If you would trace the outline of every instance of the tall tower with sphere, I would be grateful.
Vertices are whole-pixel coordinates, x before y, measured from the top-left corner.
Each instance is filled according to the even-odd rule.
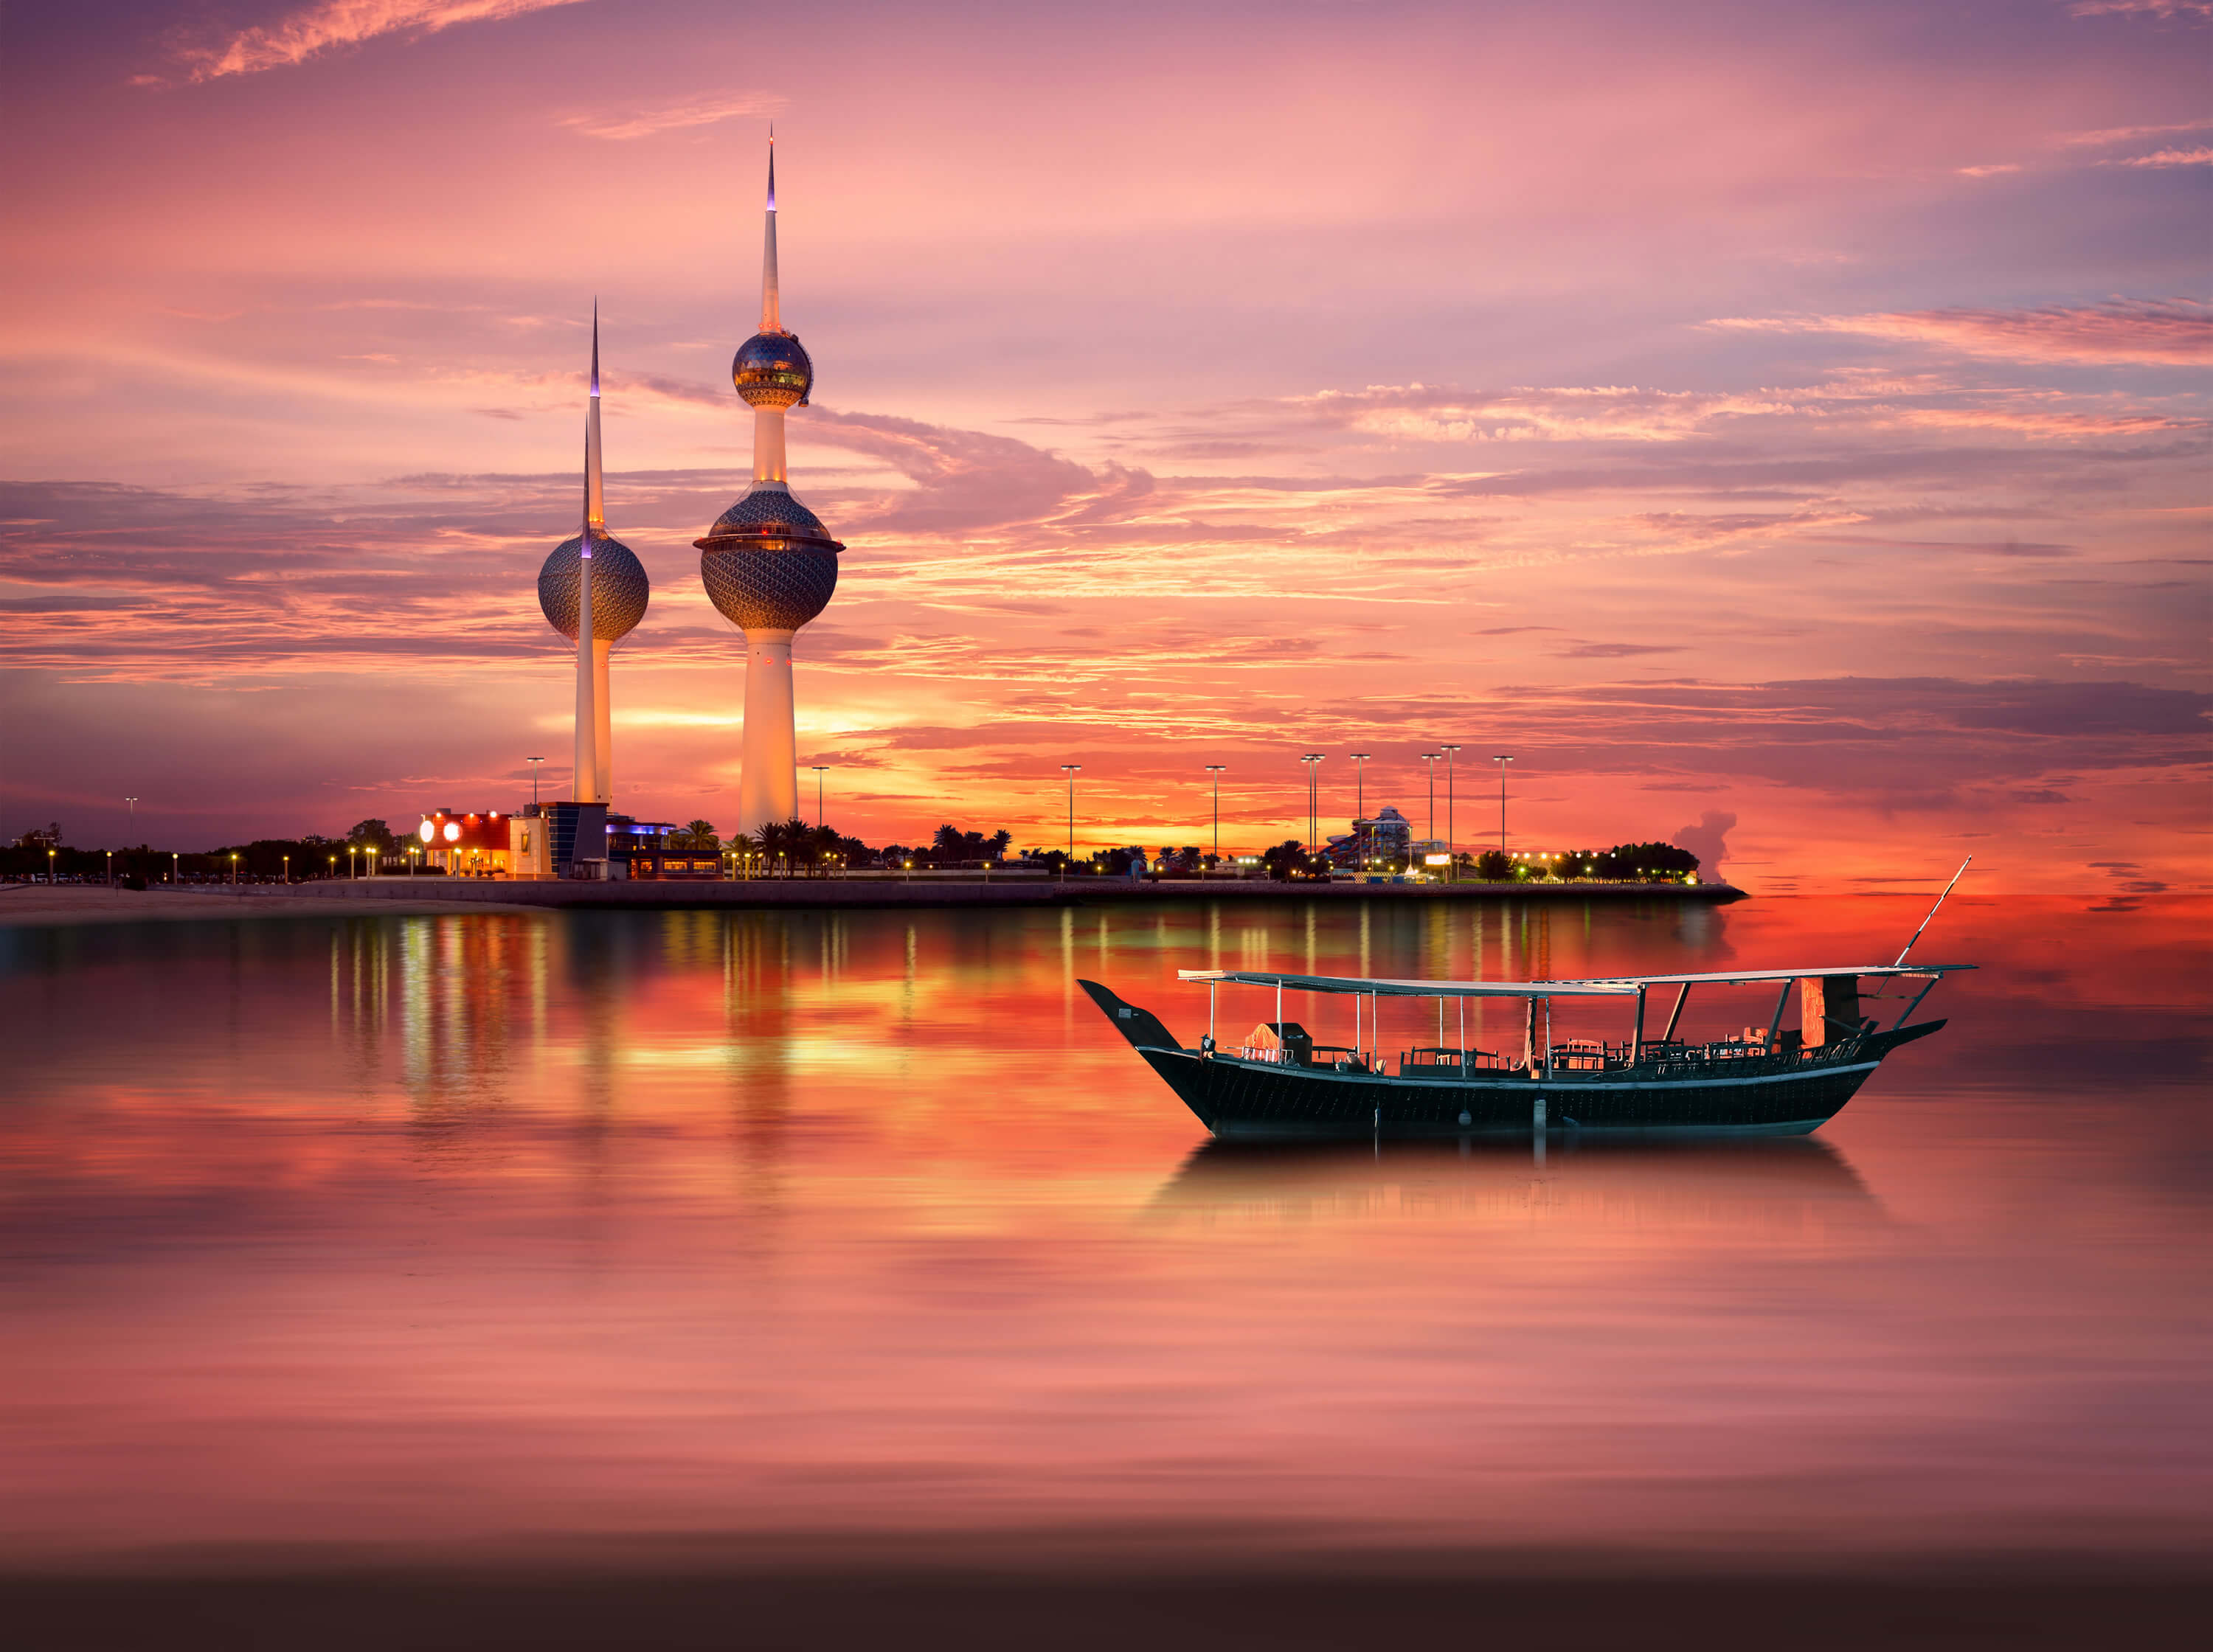
[[[594,308],[586,432],[582,520],[579,535],[558,545],[541,568],[537,587],[542,610],[551,626],[576,644],[574,801],[605,804],[613,799],[609,665],[612,647],[640,623],[649,597],[649,582],[637,555],[607,532],[601,472],[598,326]]]
[[[715,607],[745,634],[747,669],[738,829],[747,833],[799,815],[791,648],[796,631],[823,611],[835,589],[841,544],[831,537],[818,517],[791,495],[786,474],[785,413],[789,407],[808,405],[814,375],[808,353],[781,322],[777,251],[777,210],[771,137],[768,177],[760,330],[739,348],[733,363],[734,386],[754,413],[754,477],[748,489],[698,541],[703,583]]]

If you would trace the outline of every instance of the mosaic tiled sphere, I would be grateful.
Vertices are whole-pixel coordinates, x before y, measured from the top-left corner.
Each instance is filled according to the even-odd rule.
[[[637,557],[626,546],[599,529],[593,533],[593,629],[595,639],[612,642],[625,637],[643,618],[649,597],[649,582]],[[573,642],[577,636],[581,535],[563,542],[550,554],[541,569],[537,586],[541,608],[551,626]]]
[[[820,614],[834,593],[842,544],[831,538],[817,516],[780,487],[759,487],[741,497],[695,545],[701,551],[701,580],[717,610],[741,630],[796,630]]]

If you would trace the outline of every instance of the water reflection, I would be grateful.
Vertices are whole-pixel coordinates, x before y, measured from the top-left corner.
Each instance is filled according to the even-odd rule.
[[[486,1544],[803,1531],[861,1545],[899,1533],[1061,1529],[1251,1532],[1295,1519],[1351,1545],[1953,1548],[2204,1541],[2204,1287],[2176,1265],[2210,1237],[2194,1102],[2204,1058],[2192,937],[1963,904],[1941,952],[1991,966],[1949,994],[1953,1028],[1898,1058],[1814,1139],[1682,1145],[1386,1143],[1325,1151],[1216,1148],[1074,988],[1097,977],[1194,1039],[1207,1001],[1174,976],[1197,965],[1514,978],[1892,954],[1917,914],[1884,904],[1347,905],[1295,901],[1003,912],[502,914],[0,930],[0,1287],[6,1289],[0,1555],[63,1558],[173,1542]],[[1385,1005],[1384,1041],[1429,1042],[1434,1007]],[[2112,1051],[2141,1058],[2117,1096]],[[1297,1010],[1324,1033],[1341,1005]]]
[[[1533,1214],[1580,1225],[1678,1233],[1692,1228],[1735,1233],[1761,1244],[1783,1233],[1830,1235],[1888,1224],[1887,1216],[1843,1151],[1817,1138],[1655,1145],[1583,1142],[1564,1135],[1539,1165],[1527,1146],[1476,1141],[1302,1147],[1209,1142],[1197,1148],[1147,1207],[1156,1219],[1272,1222],[1524,1219]]]

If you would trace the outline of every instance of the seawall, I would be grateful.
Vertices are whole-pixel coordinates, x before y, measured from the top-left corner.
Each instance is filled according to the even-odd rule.
[[[310,888],[323,899],[366,903],[400,902],[417,908],[469,906],[691,910],[723,908],[1034,907],[1180,901],[1314,900],[1425,901],[1508,899],[1546,901],[1643,901],[1721,903],[1745,898],[1745,892],[1728,885],[1595,883],[1419,885],[1416,884],[1283,883],[1268,881],[1170,881],[1138,882],[1094,876],[1064,881],[1033,877],[966,881],[932,877],[910,881],[888,878],[831,878],[700,882],[515,881],[381,878],[296,887],[294,896]],[[284,898],[283,889],[249,885],[229,898],[241,901]]]

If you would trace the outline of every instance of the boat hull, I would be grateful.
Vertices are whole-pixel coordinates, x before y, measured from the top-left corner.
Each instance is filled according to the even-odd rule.
[[[1142,1057],[1212,1134],[1223,1140],[1283,1141],[1517,1135],[1568,1131],[1612,1136],[1798,1136],[1815,1131],[1845,1106],[1891,1050],[1942,1027],[1941,1021],[1858,1039],[1850,1055],[1825,1060],[1779,1056],[1731,1064],[1733,1072],[1641,1071],[1527,1073],[1488,1071],[1463,1077],[1399,1077],[1239,1058],[1182,1048],[1156,1018],[1092,982],[1084,989]]]
[[[1818,1129],[1846,1104],[1878,1064],[1873,1061],[1789,1076],[1643,1082],[1503,1077],[1490,1082],[1452,1082],[1302,1070],[1155,1048],[1138,1052],[1212,1133],[1221,1139],[1308,1140],[1380,1137],[1399,1138],[1532,1133],[1539,1129],[1621,1134],[1800,1136]]]

